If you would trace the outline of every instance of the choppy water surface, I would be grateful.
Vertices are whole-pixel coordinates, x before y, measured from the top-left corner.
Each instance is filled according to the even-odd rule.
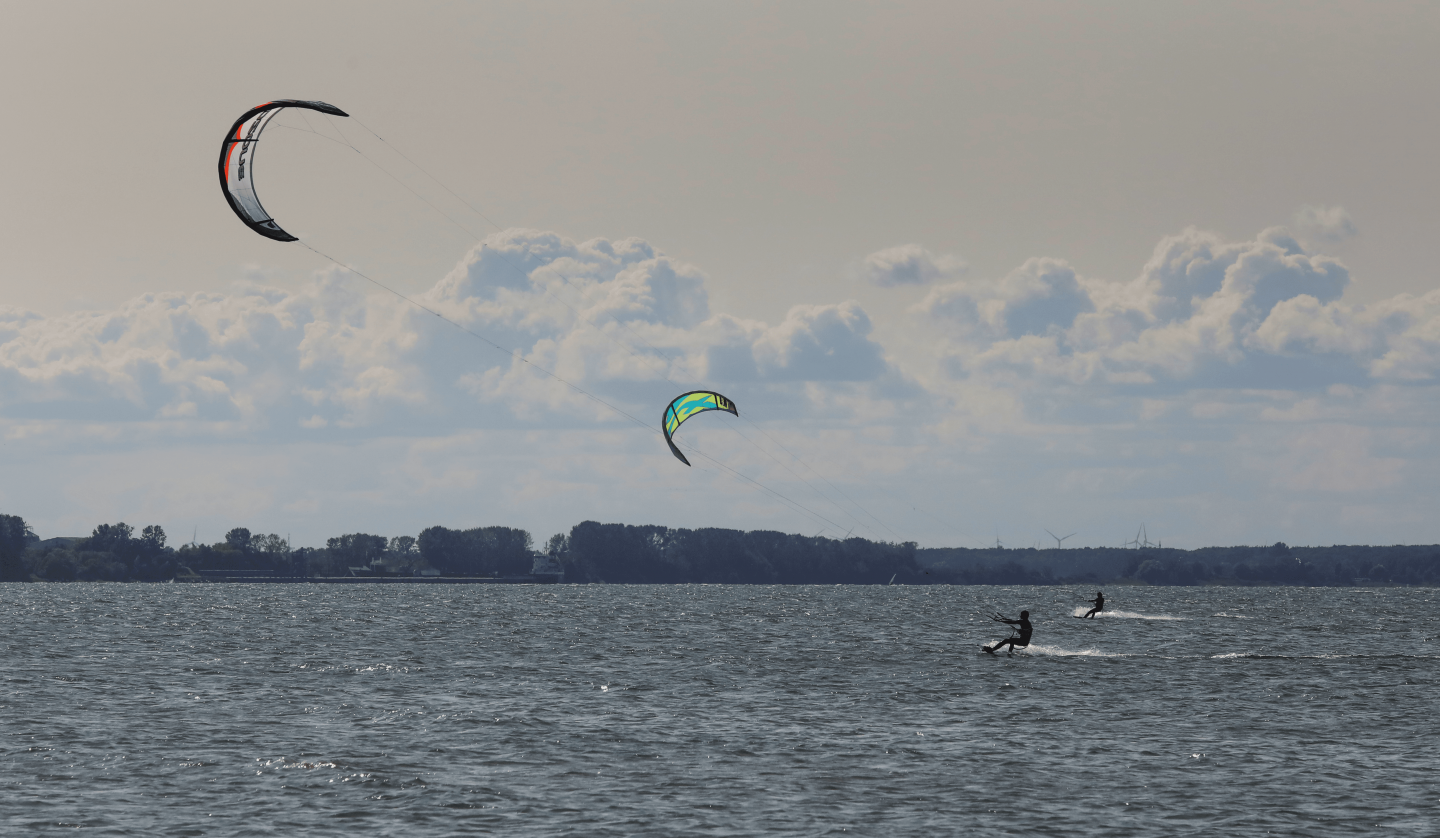
[[[501,832],[518,835],[983,834],[1048,835],[1435,835],[1440,828],[1438,598],[1433,590],[1115,588],[1106,592],[1112,612],[1092,622],[1070,618],[1091,590],[993,587],[429,586],[11,584],[1,586],[0,831],[13,835],[80,831],[108,835],[438,835]],[[1011,658],[980,654],[980,643],[1001,637],[986,615],[1029,608],[1037,625],[1032,649]]]

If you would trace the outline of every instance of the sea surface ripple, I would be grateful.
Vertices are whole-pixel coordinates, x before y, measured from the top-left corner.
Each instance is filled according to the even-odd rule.
[[[877,835],[1436,835],[1440,830],[1439,604],[1434,589],[1112,588],[1101,619],[1071,619],[1094,591],[1059,587],[939,587],[104,584],[1,584],[0,832],[11,836],[79,832],[98,835]],[[1029,609],[1036,625],[1032,649],[1012,657],[983,655],[979,645],[1004,636],[988,615]]]

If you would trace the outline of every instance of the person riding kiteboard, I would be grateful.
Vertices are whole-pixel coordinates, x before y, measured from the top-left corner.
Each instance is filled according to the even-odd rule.
[[[981,647],[985,652],[993,654],[1002,647],[1007,647],[1007,653],[1013,652],[1014,648],[1023,648],[1028,647],[1033,629],[1029,619],[1028,611],[1022,611],[1018,620],[1011,620],[999,614],[993,615],[992,620],[1016,627],[1017,634],[996,643],[992,646]]]
[[[1092,600],[1088,600],[1095,606],[1081,618],[1087,618],[1094,619],[1094,615],[1104,610],[1104,599],[1103,592],[1097,590],[1096,597]]]

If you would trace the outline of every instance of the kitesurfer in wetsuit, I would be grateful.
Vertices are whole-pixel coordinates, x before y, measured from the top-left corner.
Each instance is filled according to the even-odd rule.
[[[1093,619],[1096,614],[1104,610],[1104,601],[1103,592],[1097,591],[1096,599],[1088,601],[1093,603],[1095,607],[1085,614],[1083,618],[1089,618]]]
[[[1028,611],[1022,611],[1018,620],[1011,620],[998,614],[992,618],[993,620],[1015,626],[1018,633],[1005,640],[999,641],[992,647],[982,647],[985,651],[993,654],[1008,644],[1007,652],[1011,652],[1016,648],[1023,648],[1029,645],[1033,628],[1028,617]]]

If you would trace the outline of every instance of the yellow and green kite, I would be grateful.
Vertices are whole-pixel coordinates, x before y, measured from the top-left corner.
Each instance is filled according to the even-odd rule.
[[[722,395],[712,391],[692,391],[681,395],[672,401],[665,409],[662,420],[663,433],[672,453],[682,462],[689,466],[690,462],[673,442],[672,436],[682,423],[696,414],[713,410],[726,411],[738,417],[738,411],[734,403]]]

